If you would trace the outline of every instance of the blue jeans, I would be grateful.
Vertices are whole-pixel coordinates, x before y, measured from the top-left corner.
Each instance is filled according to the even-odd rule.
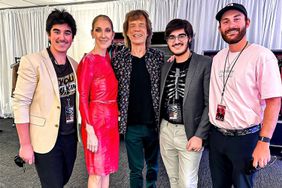
[[[159,144],[158,133],[156,129],[149,127],[145,125],[131,125],[127,127],[127,131],[125,135],[125,143],[127,151],[128,160],[130,172],[130,188],[143,188],[143,177],[142,173],[144,166],[144,157],[145,159],[147,172],[146,173],[146,188],[156,188],[156,183],[158,171]]]

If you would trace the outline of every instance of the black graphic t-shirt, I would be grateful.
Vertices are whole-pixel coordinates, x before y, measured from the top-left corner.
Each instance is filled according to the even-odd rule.
[[[185,86],[185,81],[190,61],[191,57],[187,61],[180,63],[178,63],[174,62],[169,72],[165,82],[164,94],[163,94],[161,111],[162,117],[163,118],[171,123],[178,124],[183,124],[183,102]]]
[[[75,103],[76,93],[76,85],[75,74],[68,59],[66,59],[66,63],[63,65],[58,65],[55,60],[48,48],[48,52],[51,59],[58,78],[59,90],[61,105],[61,113],[60,120],[59,133],[63,135],[68,135],[73,133],[76,132],[76,107]]]

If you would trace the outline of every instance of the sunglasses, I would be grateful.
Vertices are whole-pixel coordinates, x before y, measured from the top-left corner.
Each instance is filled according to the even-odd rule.
[[[20,156],[16,155],[14,158],[14,161],[17,166],[23,168],[24,171],[24,173],[26,168],[25,167],[25,162]]]

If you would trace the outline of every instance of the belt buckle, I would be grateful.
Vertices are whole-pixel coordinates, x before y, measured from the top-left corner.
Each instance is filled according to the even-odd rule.
[[[235,130],[236,136],[242,136],[246,135],[248,130]]]
[[[221,133],[225,136],[234,136],[234,133],[231,132],[225,129],[219,128],[221,129],[219,129]]]

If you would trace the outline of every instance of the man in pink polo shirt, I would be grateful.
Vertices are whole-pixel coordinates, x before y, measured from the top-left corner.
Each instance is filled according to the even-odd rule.
[[[243,5],[235,3],[231,3],[226,6],[217,13],[216,18],[219,22],[218,28],[221,33],[223,40],[228,43],[228,47],[222,50],[214,57],[212,67],[210,83],[209,106],[209,116],[210,122],[214,125],[211,131],[210,138],[210,164],[213,186],[216,188],[241,187],[253,187],[253,173],[249,174],[247,172],[249,165],[262,168],[266,166],[270,159],[270,154],[269,143],[276,125],[281,103],[282,89],[277,60],[273,53],[269,50],[259,45],[249,43],[246,38],[246,30],[250,25],[250,21],[247,15],[247,11]]]

